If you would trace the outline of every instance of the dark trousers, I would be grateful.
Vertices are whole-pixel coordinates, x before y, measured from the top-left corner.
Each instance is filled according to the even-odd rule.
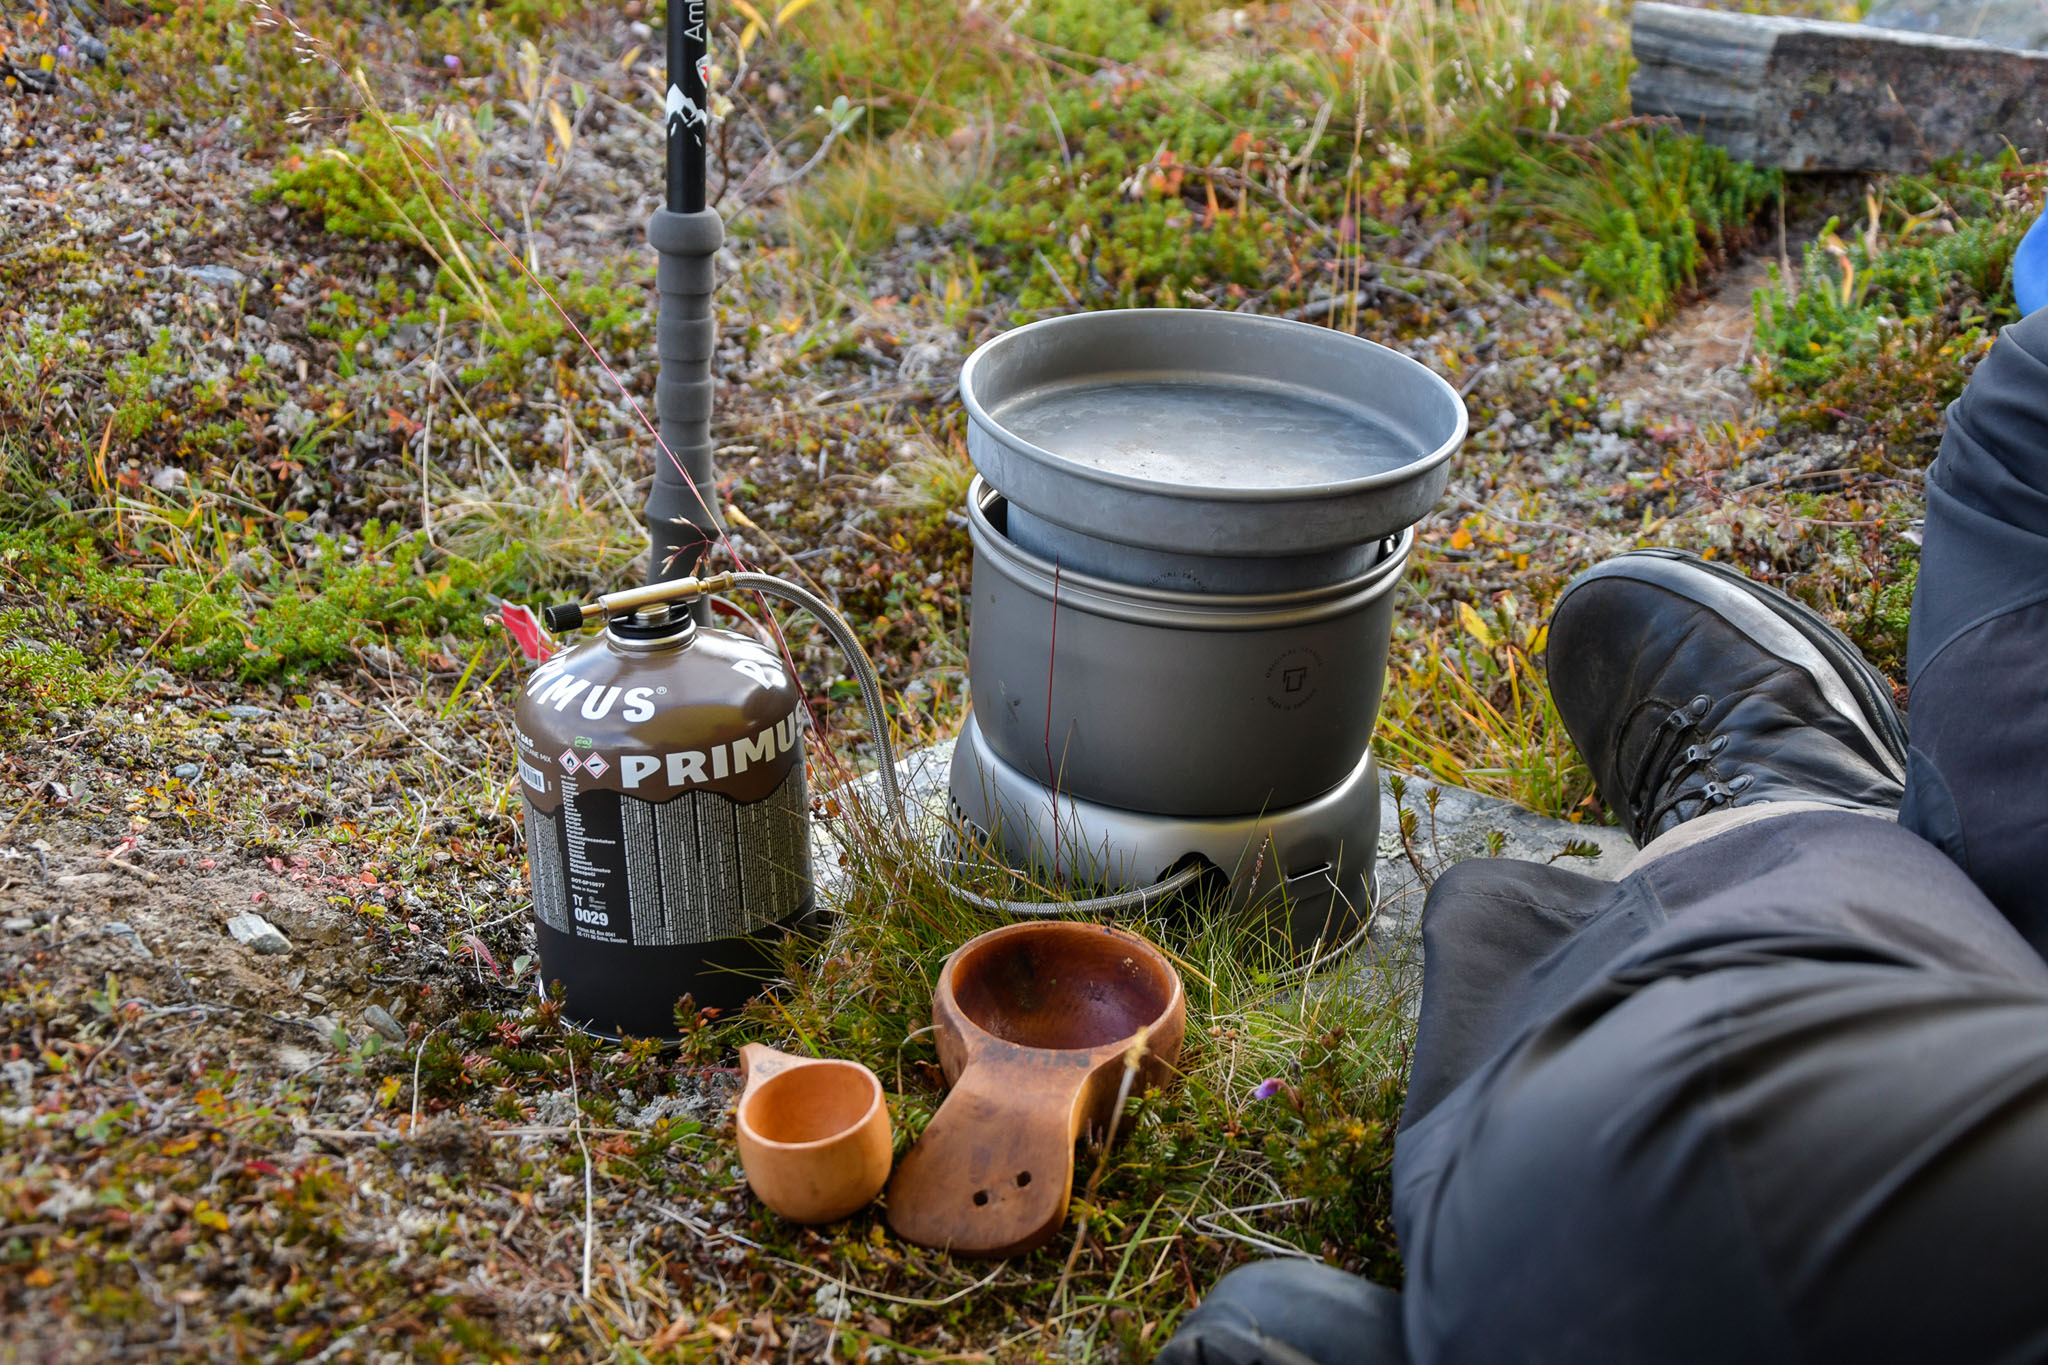
[[[2048,759],[2048,311],[2007,330],[1954,407],[1930,488],[1909,648],[1912,754],[1899,824],[1847,812],[1803,812],[1744,826],[1664,857],[1615,884],[1536,864],[1479,860],[1454,866],[1434,887],[1424,914],[1425,981],[1413,1076],[1394,1166],[1396,1220],[1406,1260],[1408,1350],[1421,1365],[1503,1362],[2048,1362]]]

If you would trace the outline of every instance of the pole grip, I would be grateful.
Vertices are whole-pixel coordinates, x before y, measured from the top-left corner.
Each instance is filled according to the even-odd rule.
[[[722,219],[714,208],[686,214],[657,208],[647,227],[648,240],[657,252],[657,346],[659,366],[655,398],[662,447],[655,451],[655,472],[645,511],[651,538],[649,583],[690,575],[722,527],[711,463],[712,361],[715,344],[715,318],[712,303],[714,260],[723,242]]]

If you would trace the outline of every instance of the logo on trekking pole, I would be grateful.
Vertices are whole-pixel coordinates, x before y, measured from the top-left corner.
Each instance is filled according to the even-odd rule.
[[[706,122],[706,112],[677,86],[671,83],[667,93],[666,106],[667,124],[670,132],[674,131],[679,120],[684,128],[703,126]]]

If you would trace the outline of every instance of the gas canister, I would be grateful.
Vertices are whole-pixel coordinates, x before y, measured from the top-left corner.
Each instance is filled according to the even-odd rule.
[[[659,604],[610,619],[602,635],[549,657],[530,677],[514,711],[541,978],[562,984],[568,1020],[605,1035],[674,1036],[676,1002],[687,993],[697,1005],[730,1009],[758,992],[774,971],[775,940],[813,917],[801,695],[776,653],[746,636],[697,625],[682,606]]]

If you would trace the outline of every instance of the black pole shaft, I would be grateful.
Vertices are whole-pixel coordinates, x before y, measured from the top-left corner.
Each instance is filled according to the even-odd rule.
[[[655,395],[661,442],[655,453],[655,474],[645,513],[651,536],[648,578],[651,583],[689,574],[720,533],[720,521],[711,456],[712,361],[716,342],[712,291],[714,261],[724,238],[719,213],[706,205],[706,150],[709,122],[707,41],[709,0],[668,0],[666,45],[668,73],[664,120],[666,163],[665,206],[655,211],[647,233],[658,254],[657,350],[661,361]],[[701,620],[708,620],[706,603],[693,607]]]
[[[672,213],[696,213],[706,208],[706,143],[708,131],[709,99],[706,78],[707,62],[708,0],[670,0],[667,17],[667,79],[670,91],[666,113],[666,205]]]

